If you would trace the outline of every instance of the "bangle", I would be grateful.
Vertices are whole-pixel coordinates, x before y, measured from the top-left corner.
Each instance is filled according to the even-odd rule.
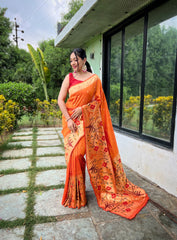
[[[67,123],[71,118],[71,117],[67,119]]]

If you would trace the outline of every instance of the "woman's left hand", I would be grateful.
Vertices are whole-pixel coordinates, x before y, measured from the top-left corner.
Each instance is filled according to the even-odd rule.
[[[79,108],[74,109],[72,114],[71,117],[73,119],[79,118],[81,116],[82,112],[82,108],[81,107],[77,107]]]

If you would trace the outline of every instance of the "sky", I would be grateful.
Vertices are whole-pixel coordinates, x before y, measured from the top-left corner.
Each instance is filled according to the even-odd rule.
[[[5,16],[9,18],[11,22],[15,22],[14,18],[16,18],[16,21],[19,26],[18,30],[23,30],[24,32],[18,31],[18,38],[19,36],[18,42],[19,48],[23,48],[23,49],[27,50],[27,43],[31,44],[35,49],[38,47],[38,43],[44,40],[55,39],[57,35],[57,22],[61,22],[61,16],[68,12],[68,4],[70,0],[0,0],[0,8],[7,8]],[[13,34],[15,34],[15,30],[13,28]],[[19,40],[23,37],[24,41]],[[12,36],[9,38],[12,40]]]

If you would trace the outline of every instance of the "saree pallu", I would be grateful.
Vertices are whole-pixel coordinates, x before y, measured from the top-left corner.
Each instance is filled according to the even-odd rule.
[[[74,134],[68,129],[66,120],[63,116],[63,128],[62,132],[64,137],[65,153],[67,168],[66,180],[62,202],[63,205],[73,208],[79,208],[86,205],[85,185],[85,163],[86,163],[92,186],[97,199],[98,204],[103,210],[112,212],[126,218],[130,219],[134,218],[139,211],[145,206],[149,198],[145,191],[132,183],[128,180],[124,171],[116,141],[112,124],[107,104],[100,80],[97,75],[93,75],[83,82],[73,86],[69,90],[69,98],[66,104],[67,109],[70,115],[74,109],[80,106],[82,107],[82,118],[75,120],[78,128]],[[86,162],[84,157],[86,152]]]

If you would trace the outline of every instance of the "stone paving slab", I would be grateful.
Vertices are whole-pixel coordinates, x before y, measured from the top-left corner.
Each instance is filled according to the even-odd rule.
[[[92,218],[84,218],[82,219],[66,220],[61,222],[51,223],[47,223],[35,225],[34,229],[34,233],[35,235],[32,240],[39,240],[41,236],[42,240],[54,240],[52,239],[59,240],[99,240],[96,230],[91,219]]]
[[[62,135],[61,130],[60,130],[58,131],[57,131],[60,137],[63,138],[63,133]]]
[[[61,142],[58,138],[57,140],[43,141],[45,140],[41,141],[37,141],[38,146],[57,146],[61,144]]]
[[[36,163],[36,166],[39,167],[49,167],[62,166],[66,166],[65,157],[63,156],[55,156],[51,157],[39,157]]]
[[[19,228],[9,229],[0,229],[0,232],[1,240],[21,240],[25,239],[23,237],[25,231],[25,227],[17,227]]]
[[[49,154],[64,154],[64,149],[61,147],[45,147],[41,148],[37,148],[37,152],[36,155],[39,156],[46,155],[47,154],[51,155]]]
[[[38,131],[47,131],[45,132],[50,131],[54,131],[58,128],[54,127],[46,127],[48,128],[42,127],[38,127]]]
[[[27,136],[13,136],[12,139],[15,140],[21,141],[24,140],[32,140],[33,136],[31,135]]]
[[[33,151],[31,148],[22,148],[24,149],[13,150],[9,150],[5,151],[2,153],[2,157],[6,157],[6,158],[10,157],[13,158],[20,157],[24,157],[32,155]]]
[[[88,210],[87,206],[79,209],[74,209],[66,207],[65,207],[62,205],[61,204],[63,193],[63,189],[57,189],[55,190],[51,190],[43,192],[38,193],[35,195],[36,199],[36,203],[34,207],[35,213],[35,215],[44,216],[54,216],[72,214],[88,212]]]
[[[62,127],[58,127],[56,128],[55,129],[56,132],[61,132],[63,128]]]
[[[32,127],[30,128],[22,128],[18,131],[21,132],[30,132],[31,131],[32,133],[33,129]]]
[[[60,184],[65,183],[66,175],[66,169],[61,169],[57,170],[50,170],[39,172],[36,176],[36,185],[42,185],[47,186],[56,185]],[[86,173],[86,191],[93,191],[92,184],[91,186],[90,179],[88,173]]]
[[[58,170],[51,170],[40,172],[36,175],[36,185],[41,185],[48,186],[62,184],[65,182],[66,174],[66,169],[60,169]]]
[[[37,135],[55,135],[56,134],[56,130],[52,130],[48,131],[44,130],[38,130]]]
[[[100,239],[107,240],[136,240],[148,239],[157,240],[163,240],[161,239],[168,240],[172,240],[172,239],[159,223],[151,216],[145,216],[143,217],[139,217],[135,218],[131,221],[124,218],[119,219],[121,220],[110,222],[105,222],[98,225],[97,224],[97,228],[98,228],[102,238]]]
[[[57,134],[52,134],[54,135],[41,135],[37,136],[37,140],[51,140],[54,139],[52,140],[57,139],[58,140],[59,139]]]
[[[8,145],[13,145],[14,146],[18,145],[22,145],[22,147],[31,147],[32,145],[32,141],[19,141],[17,142],[9,142]]]
[[[26,207],[26,203],[27,195],[26,193],[11,193],[13,194],[9,194],[1,196],[0,197],[0,217],[2,220],[6,220],[11,221],[18,219],[16,218],[24,219],[25,217],[25,213],[24,211]]]
[[[18,159],[6,160],[0,161],[0,170],[15,169],[21,170],[22,169],[27,169],[31,166],[31,162],[28,158],[24,158],[22,159]]]
[[[31,131],[19,131],[21,132],[17,132],[13,133],[13,136],[22,136],[31,135],[34,133]]]
[[[152,214],[157,221],[163,226],[163,228],[167,230],[167,232],[170,232],[174,237],[174,239],[177,239],[177,224],[176,224],[164,214],[165,213],[160,212],[160,210],[156,208],[156,212],[155,210]]]
[[[27,187],[28,185],[28,181],[29,181],[28,177],[28,173],[25,172],[23,173],[10,174],[6,175],[0,177],[0,190],[12,189],[16,188]]]

